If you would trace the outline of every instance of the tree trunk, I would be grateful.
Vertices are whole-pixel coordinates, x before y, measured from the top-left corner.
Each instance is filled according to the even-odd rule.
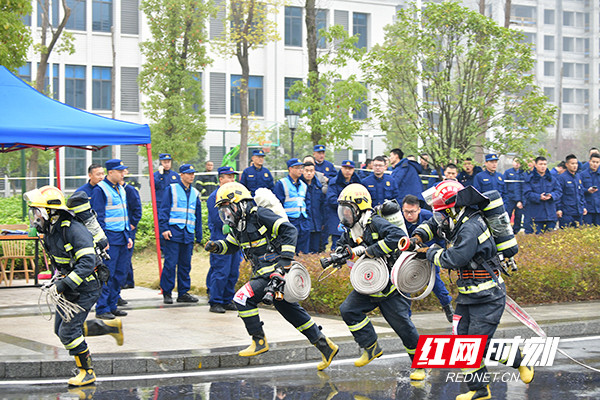
[[[505,28],[509,28],[510,26],[510,20],[512,4],[512,0],[506,0],[505,5],[505,13],[504,26]]]
[[[480,14],[485,15],[485,7],[486,5],[485,0],[479,0],[479,10]]]
[[[309,77],[311,77],[311,72],[313,78],[310,82],[310,89],[315,97],[318,96],[318,89],[319,73],[317,59],[317,44],[316,15],[316,0],[306,0],[305,9],[306,13],[305,20],[307,31],[308,66]],[[322,134],[320,126],[320,121],[311,121],[311,139],[314,145],[319,144],[322,138]],[[313,109],[308,112],[312,113]]]
[[[239,88],[240,100],[240,143],[239,162],[238,169],[243,170],[248,166],[248,137],[249,125],[248,121],[249,111],[249,96],[248,92],[249,72],[248,47],[247,41],[244,40],[241,47],[241,50],[238,54],[238,58],[242,71],[241,80]]]

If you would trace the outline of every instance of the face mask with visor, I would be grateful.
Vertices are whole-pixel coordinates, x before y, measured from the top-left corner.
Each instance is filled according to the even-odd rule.
[[[39,232],[44,232],[47,224],[49,220],[49,216],[46,210],[47,209],[35,207],[30,207],[28,213],[31,228],[35,228]]]
[[[358,221],[360,217],[360,211],[356,205],[352,203],[348,202],[344,202],[339,204],[337,209],[338,217],[342,225],[348,228],[352,228]]]

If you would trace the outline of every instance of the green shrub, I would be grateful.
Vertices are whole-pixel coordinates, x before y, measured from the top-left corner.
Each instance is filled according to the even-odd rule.
[[[25,216],[25,220],[22,219],[22,198],[19,194],[18,196],[8,197],[0,197],[0,224],[29,224],[28,219],[26,214]]]

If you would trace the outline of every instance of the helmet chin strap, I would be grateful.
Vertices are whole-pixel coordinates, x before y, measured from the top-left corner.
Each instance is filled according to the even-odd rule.
[[[372,210],[368,210],[364,211],[356,224],[351,228],[350,233],[351,237],[355,243],[360,244],[363,240],[362,236],[363,236],[366,225],[368,221],[371,217],[373,212]]]

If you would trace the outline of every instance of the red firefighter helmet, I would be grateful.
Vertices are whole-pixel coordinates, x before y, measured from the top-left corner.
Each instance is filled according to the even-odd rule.
[[[456,181],[452,180],[445,180],[436,185],[435,190],[432,197],[432,203],[431,205],[434,211],[441,211],[450,208],[454,207],[456,203],[456,194],[465,187],[460,183]]]

